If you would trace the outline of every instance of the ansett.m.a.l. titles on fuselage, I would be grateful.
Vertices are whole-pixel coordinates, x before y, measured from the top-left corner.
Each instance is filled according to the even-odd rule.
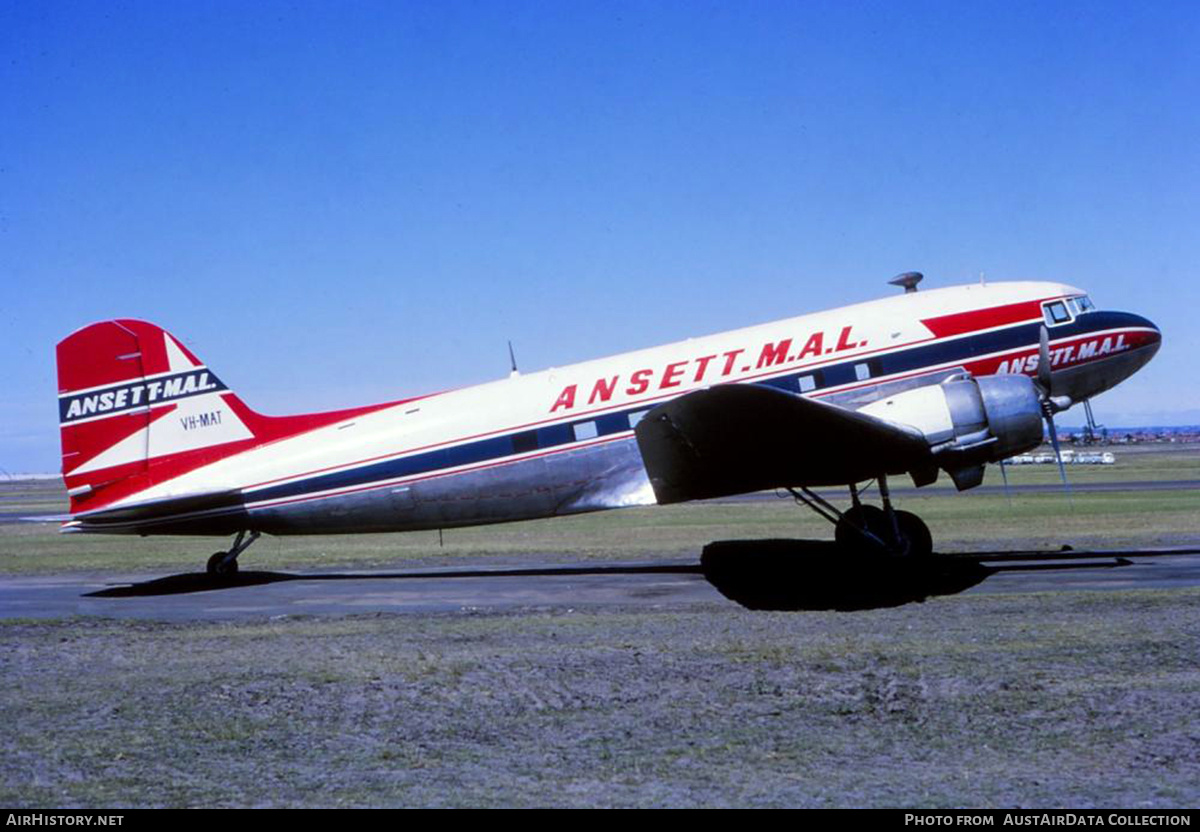
[[[1077,345],[1071,344],[1049,350],[1050,366],[1056,368],[1081,363],[1096,358],[1129,350],[1131,346],[1126,343],[1124,333],[1084,342]],[[1010,374],[1032,373],[1036,371],[1040,358],[1036,351],[1028,355],[1002,361],[996,370],[997,374]]]
[[[572,409],[581,404],[592,405],[609,401],[624,383],[623,394],[630,396],[643,395],[657,382],[656,389],[669,390],[690,383],[698,384],[720,378],[727,378],[739,371],[745,373],[812,358],[854,350],[867,345],[866,339],[860,342],[852,340],[852,326],[845,326],[835,335],[819,331],[808,336],[800,350],[793,353],[792,348],[800,339],[788,338],[765,343],[760,347],[754,366],[747,363],[755,351],[740,348],[669,363],[660,368],[647,368],[636,370],[625,380],[618,374],[599,378],[588,384],[573,383],[564,386],[550,409],[551,413]]]

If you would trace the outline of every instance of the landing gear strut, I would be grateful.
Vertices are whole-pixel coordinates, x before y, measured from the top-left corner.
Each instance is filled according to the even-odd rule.
[[[242,530],[238,534],[231,548],[227,551],[217,551],[207,561],[207,572],[210,576],[221,577],[230,577],[238,572],[238,556],[260,536],[260,532]]]
[[[798,502],[804,504],[835,525],[835,539],[839,545],[848,550],[863,551],[910,559],[924,559],[932,554],[932,536],[926,524],[916,515],[910,512],[894,509],[892,505],[886,475],[877,477],[883,508],[862,504],[856,484],[849,485],[852,507],[844,513],[807,488],[787,489]]]

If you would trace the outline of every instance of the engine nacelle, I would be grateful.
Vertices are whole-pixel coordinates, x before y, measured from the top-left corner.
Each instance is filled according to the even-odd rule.
[[[913,427],[921,431],[930,445],[935,464],[949,473],[960,490],[979,485],[985,462],[998,461],[1037,447],[1043,439],[1042,408],[1037,389],[1029,376],[1013,374],[977,378],[964,375],[954,376],[939,384],[922,387],[896,394],[863,407],[860,412]]]

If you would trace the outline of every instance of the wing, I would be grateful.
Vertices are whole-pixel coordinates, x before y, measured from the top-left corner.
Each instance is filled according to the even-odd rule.
[[[937,476],[929,443],[919,430],[855,411],[762,386],[729,384],[694,392],[652,408],[634,428],[641,453],[659,504],[717,497],[779,487],[829,485],[857,482],[879,475],[910,472],[921,485]]]

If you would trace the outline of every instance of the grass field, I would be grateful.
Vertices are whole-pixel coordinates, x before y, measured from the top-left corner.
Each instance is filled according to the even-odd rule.
[[[258,568],[376,567],[405,562],[439,563],[467,556],[501,558],[533,556],[541,560],[628,560],[695,555],[711,540],[792,537],[831,538],[830,524],[787,499],[763,502],[686,504],[668,507],[640,508],[487,527],[445,530],[440,546],[438,532],[369,535],[268,538],[258,542],[243,557],[244,564]],[[950,487],[898,492],[897,504],[922,516],[931,527],[937,549],[951,551],[1055,547],[1067,543],[1077,547],[1174,545],[1194,541],[1200,533],[1200,488],[1157,491],[1075,492],[1072,497],[1053,492],[1014,494],[1010,499],[1000,493],[954,492]],[[208,555],[229,543],[223,538],[138,537],[58,534],[56,524],[0,524],[0,574],[94,571],[192,570],[200,568]],[[1072,466],[1069,475],[1077,483],[1200,480],[1200,446],[1153,446],[1118,450],[1117,466]],[[67,509],[61,483],[40,481],[0,485],[0,514],[62,513]],[[1054,466],[1021,466],[1010,469],[1011,484],[1050,484],[1059,481]],[[999,484],[999,471],[989,470],[987,484]]]
[[[1199,591],[954,596],[870,613],[754,613],[729,605],[682,609],[569,611],[299,619],[187,626],[110,621],[8,622],[0,626],[0,803],[14,808],[157,806],[650,806],[1187,807],[1200,802]]]
[[[731,603],[630,608],[526,609],[430,615],[316,617],[187,624],[97,619],[0,622],[0,803],[14,808],[171,806],[630,806],[1192,807],[1200,798],[1200,589],[948,595],[893,609],[853,613],[750,612]],[[446,532],[443,548],[436,533],[263,540],[244,556],[252,568],[320,568],[446,562],[635,560],[696,554],[712,539],[830,536],[827,524],[785,501],[685,505]],[[941,549],[1195,544],[1200,537],[1200,489],[1022,494],[905,492],[900,504],[928,519]],[[61,536],[53,526],[0,523],[0,570],[10,575],[65,571],[166,573],[199,570],[217,539]],[[1200,448],[1119,451],[1117,467],[1071,469],[1075,482],[1200,480]],[[61,485],[42,483],[0,487],[1,514],[63,511]],[[1053,482],[1057,471],[1021,467],[1012,471],[1013,484]]]

